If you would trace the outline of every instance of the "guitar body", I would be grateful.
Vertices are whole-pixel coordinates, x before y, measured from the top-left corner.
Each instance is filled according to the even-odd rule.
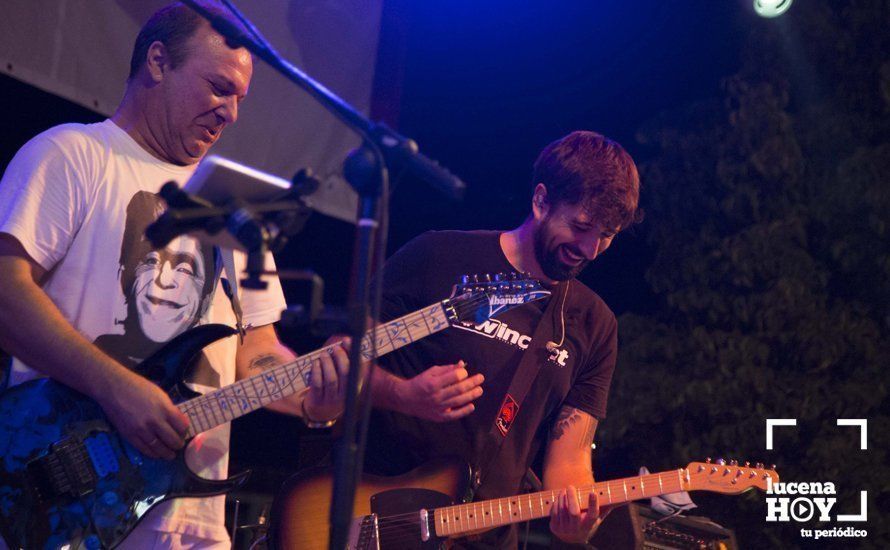
[[[364,475],[357,488],[353,512],[354,516],[348,550],[380,549],[385,550],[402,550],[437,548],[443,543],[433,533],[427,543],[422,540],[419,516],[419,510],[436,508],[452,504],[468,492],[471,471],[467,465],[457,462],[438,461],[429,463],[402,476],[388,477]],[[329,471],[316,469],[291,477],[283,486],[273,505],[270,517],[271,525],[270,532],[271,546],[276,549],[327,550],[329,538],[329,517],[334,479]],[[373,529],[369,522],[375,520],[379,528]],[[379,546],[375,536],[379,532]]]
[[[110,548],[119,544],[147,512],[158,503],[174,497],[217,495],[237,487],[245,480],[248,472],[223,481],[201,479],[186,467],[183,448],[174,460],[151,459],[142,455],[117,433],[96,402],[58,382],[44,378],[23,383],[0,394],[0,531],[9,548],[56,549],[68,545],[72,548]],[[176,404],[195,395],[181,382],[204,346],[235,332],[225,325],[203,325],[181,334],[139,365],[139,372],[163,388]]]

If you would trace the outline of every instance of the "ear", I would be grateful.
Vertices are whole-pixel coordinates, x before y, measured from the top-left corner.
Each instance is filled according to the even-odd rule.
[[[155,41],[149,47],[147,52],[145,65],[147,73],[152,82],[158,83],[161,82],[169,67],[169,55],[164,44],[159,41]]]
[[[532,204],[532,211],[533,217],[537,220],[543,219],[549,211],[550,205],[547,195],[547,191],[546,186],[542,183],[538,183],[533,191]]]

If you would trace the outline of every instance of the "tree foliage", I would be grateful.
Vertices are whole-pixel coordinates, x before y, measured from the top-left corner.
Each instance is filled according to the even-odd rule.
[[[657,151],[642,167],[647,218],[642,230],[657,253],[646,278],[661,302],[652,315],[626,314],[620,319],[621,353],[612,392],[611,413],[602,430],[605,448],[626,455],[631,463],[667,468],[709,456],[774,462],[785,481],[834,481],[840,493],[834,513],[858,513],[859,489],[869,490],[869,524],[767,524],[764,496],[694,498],[708,504],[703,513],[736,530],[744,548],[807,546],[798,529],[854,526],[870,532],[862,547],[890,547],[890,529],[878,513],[890,505],[890,471],[887,454],[888,413],[886,369],[890,368],[890,57],[890,1],[797,2],[782,19],[754,24],[740,71],[723,82],[721,98],[702,100],[658,117],[638,132],[639,140]],[[798,418],[798,428],[778,428],[774,452],[765,450],[765,418]],[[860,450],[858,429],[837,427],[836,418],[868,418],[869,450]],[[857,541],[839,538],[835,543],[851,548]]]

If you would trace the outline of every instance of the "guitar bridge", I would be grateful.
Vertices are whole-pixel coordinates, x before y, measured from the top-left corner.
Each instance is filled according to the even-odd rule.
[[[33,460],[28,463],[27,470],[30,483],[40,501],[48,501],[63,496],[81,497],[92,491],[99,477],[94,469],[89,452],[83,442],[67,437],[53,444],[49,453]]]
[[[350,528],[350,533],[347,547],[351,550],[380,550],[379,527],[377,514],[373,514],[357,517],[352,520]]]

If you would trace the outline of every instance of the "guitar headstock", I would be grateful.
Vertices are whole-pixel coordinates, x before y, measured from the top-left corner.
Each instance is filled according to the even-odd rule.
[[[544,289],[540,281],[532,278],[527,274],[513,273],[507,274],[499,273],[494,275],[488,274],[468,276],[464,275],[459,283],[454,286],[451,297],[445,301],[446,309],[451,323],[478,324],[494,316],[524,304],[547,297],[552,293]]]
[[[753,488],[766,491],[769,483],[774,484],[779,481],[779,476],[775,469],[775,465],[768,469],[761,463],[751,466],[748,461],[741,465],[735,459],[728,462],[722,459],[712,462],[709,457],[706,462],[693,462],[688,465],[685,472],[688,484],[687,490],[704,490],[728,494],[737,494]]]

